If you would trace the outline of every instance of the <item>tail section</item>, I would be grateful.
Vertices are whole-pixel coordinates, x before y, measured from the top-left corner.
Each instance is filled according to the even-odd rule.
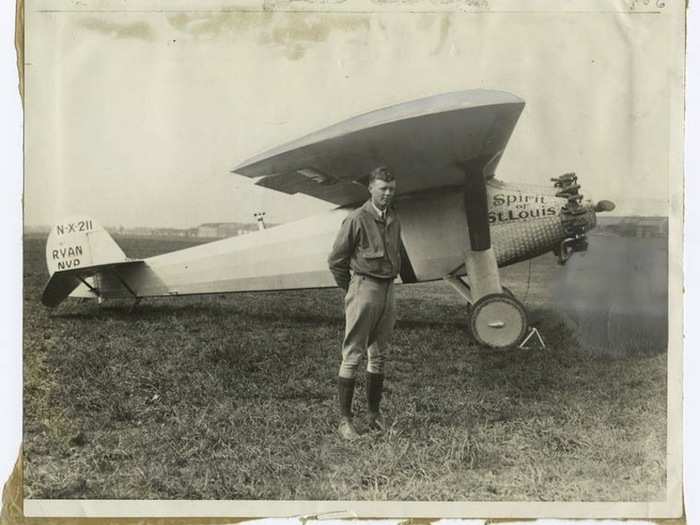
[[[105,229],[92,218],[79,216],[68,219],[54,226],[47,240],[46,251],[47,265],[50,277],[42,295],[42,303],[47,306],[57,306],[77,288],[82,284],[85,292],[78,295],[86,297],[100,297],[99,282],[101,275],[127,265],[143,264],[142,260],[130,260]]]
[[[128,260],[125,254],[104,228],[97,223],[94,219],[86,217],[73,217],[56,225],[52,229],[47,241],[46,250],[47,267],[51,276],[57,271],[61,271],[94,266],[99,264],[123,262]]]

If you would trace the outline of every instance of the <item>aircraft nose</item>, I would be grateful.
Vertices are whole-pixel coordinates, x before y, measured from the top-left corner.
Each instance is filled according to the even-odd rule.
[[[591,229],[596,225],[595,213],[608,212],[615,209],[615,203],[609,200],[601,200],[594,204],[590,200],[583,202],[584,197],[579,191],[581,186],[578,182],[578,176],[574,173],[567,173],[551,179],[554,183],[555,188],[557,189],[556,196],[567,201],[561,212],[562,221],[569,236],[575,236]]]
[[[564,237],[557,249],[555,249],[555,253],[558,257],[558,262],[562,265],[566,263],[573,253],[586,251],[588,247],[586,232],[592,229],[596,224],[596,214],[593,206],[589,205],[581,205],[577,203],[573,204],[570,200],[561,210],[560,214],[560,218],[563,229]]]
[[[608,200],[601,200],[594,204],[590,201],[583,202],[584,196],[578,191],[581,187],[578,183],[578,176],[574,173],[566,173],[558,177],[551,179],[556,189],[556,197],[567,200],[561,209],[560,216],[564,237],[560,244],[554,250],[558,257],[560,264],[565,264],[573,253],[587,250],[588,244],[585,233],[596,226],[596,213],[607,212],[615,210],[615,203]]]
[[[565,238],[561,242],[559,247],[554,251],[558,255],[560,264],[564,264],[574,252],[585,251],[588,246],[586,232],[596,226],[596,212],[609,211],[615,208],[611,201],[601,201],[594,205],[589,202],[583,203],[583,196],[579,191],[580,187],[576,174],[568,173],[552,179],[557,190],[556,196],[567,201],[561,209],[560,216]]]

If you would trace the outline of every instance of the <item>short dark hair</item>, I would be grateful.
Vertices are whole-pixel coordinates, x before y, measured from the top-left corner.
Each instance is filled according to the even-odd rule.
[[[368,185],[377,180],[382,180],[386,182],[391,182],[395,180],[393,173],[385,166],[380,166],[375,168],[369,173],[368,180]]]

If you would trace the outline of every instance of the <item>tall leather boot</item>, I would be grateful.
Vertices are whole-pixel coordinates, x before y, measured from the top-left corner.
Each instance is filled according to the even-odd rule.
[[[382,398],[384,375],[370,372],[367,372],[367,390],[368,412],[368,420],[369,428],[373,430],[383,431],[385,428],[385,424],[383,419],[380,414],[379,407]]]
[[[338,390],[339,404],[341,416],[341,420],[338,429],[340,436],[347,440],[353,440],[360,437],[352,423],[352,403],[355,385],[355,378],[345,378],[338,376]]]

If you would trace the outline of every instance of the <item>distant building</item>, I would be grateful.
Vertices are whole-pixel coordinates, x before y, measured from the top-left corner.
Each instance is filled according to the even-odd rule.
[[[230,222],[222,222],[218,223],[204,223],[199,225],[196,229],[197,233],[197,237],[204,238],[223,238],[246,234],[258,230],[257,224]]]
[[[668,220],[659,220],[659,218],[644,218],[646,217],[638,219],[640,220],[634,225],[636,231],[635,232],[637,237],[662,237],[668,235]]]
[[[154,227],[128,227],[120,226],[118,227],[107,227],[105,228],[110,234],[129,237],[147,237],[174,238],[185,239],[197,236],[197,228],[186,228],[182,229],[178,228]]]
[[[218,237],[218,223],[205,223],[197,226],[197,237]]]
[[[151,231],[151,235],[161,237],[172,237],[183,238],[195,236],[196,230],[192,229],[165,228],[155,228]]]
[[[126,227],[118,232],[120,235],[131,236],[152,236],[152,228],[144,227]]]
[[[607,217],[603,220],[598,219],[599,227],[602,231],[622,236],[643,238],[660,237],[668,237],[668,219],[665,217]]]

